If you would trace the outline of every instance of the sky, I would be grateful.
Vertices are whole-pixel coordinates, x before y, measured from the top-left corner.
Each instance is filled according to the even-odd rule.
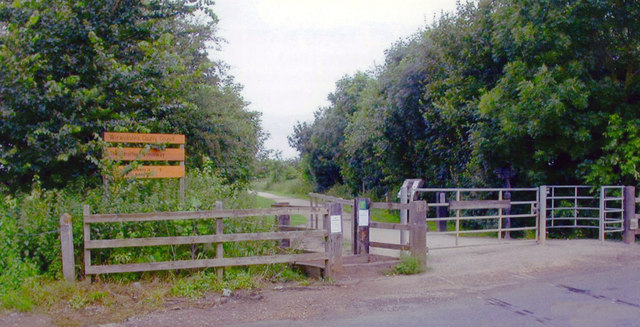
[[[327,97],[335,88],[335,83],[343,76],[369,70],[384,63],[384,50],[400,39],[411,36],[443,12],[455,11],[456,0],[394,0],[390,1],[367,0],[216,0],[214,10],[219,19],[217,35],[226,40],[219,51],[209,53],[213,60],[221,59],[230,66],[229,74],[235,77],[235,81],[245,87],[241,95],[250,103],[249,110],[262,112],[262,127],[270,136],[265,142],[265,148],[280,151],[284,159],[298,157],[298,152],[288,146],[287,136],[293,133],[293,126],[300,121],[313,122],[313,112],[329,104]]]

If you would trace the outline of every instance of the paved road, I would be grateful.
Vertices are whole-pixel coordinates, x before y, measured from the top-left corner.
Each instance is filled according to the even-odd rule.
[[[299,321],[286,320],[257,322],[238,326],[348,326],[549,326],[640,326],[640,262],[636,262],[627,265],[593,269],[577,273],[565,274],[558,274],[541,278],[531,277],[523,280],[519,283],[500,286],[472,294],[464,293],[449,301],[431,304],[428,298],[416,298],[400,300],[396,303],[390,303],[377,312],[351,316],[326,316],[322,319]]]

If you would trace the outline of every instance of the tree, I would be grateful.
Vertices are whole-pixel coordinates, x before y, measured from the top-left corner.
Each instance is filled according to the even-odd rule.
[[[217,112],[222,121],[249,121],[247,132],[232,135],[236,141],[246,137],[248,143],[233,160],[240,165],[246,165],[246,154],[258,145],[261,133],[257,131],[257,114],[246,112],[246,104],[239,95],[239,88],[232,83],[226,83],[222,64],[208,60],[205,41],[218,41],[214,34],[216,18],[209,9],[210,1],[140,1],[118,0],[74,1],[5,1],[0,2],[0,111],[0,182],[11,187],[28,187],[33,176],[38,176],[45,186],[58,186],[81,176],[98,176],[101,151],[98,140],[103,131],[121,131],[183,133],[194,139],[194,146],[186,145],[190,158],[206,155],[221,159],[222,154],[210,147],[211,127],[203,123],[216,123],[216,116],[210,104],[219,99],[231,108],[231,114],[221,110]],[[197,12],[207,12],[209,19],[205,22],[195,16]],[[226,154],[234,151],[222,149]]]
[[[331,106],[318,110],[315,114],[315,119],[312,124],[298,123],[294,129],[294,134],[289,137],[289,144],[298,150],[306,163],[308,168],[308,175],[320,191],[327,189],[337,183],[342,183],[342,177],[340,171],[341,163],[345,160],[343,148],[344,140],[344,131],[348,124],[349,118],[358,108],[359,95],[366,87],[369,77],[364,73],[359,72],[352,77],[345,76],[336,83],[336,90],[327,97]]]

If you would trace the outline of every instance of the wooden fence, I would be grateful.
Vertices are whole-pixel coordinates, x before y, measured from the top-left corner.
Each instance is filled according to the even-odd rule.
[[[424,201],[416,201],[404,204],[400,203],[380,202],[372,202],[368,199],[355,199],[353,203],[354,207],[353,226],[354,234],[353,249],[355,255],[369,254],[370,247],[405,251],[409,252],[411,256],[417,258],[422,265],[426,265],[426,255],[427,251],[426,240],[427,227],[425,218],[427,210],[427,203]],[[379,229],[394,230],[405,231],[409,233],[409,244],[378,242],[371,242],[369,232],[370,228]],[[397,223],[387,223],[371,221],[369,209],[402,210],[408,210],[409,219],[407,224]]]
[[[325,273],[329,278],[333,272],[340,269],[340,254],[342,250],[341,237],[337,231],[331,231],[330,215],[336,215],[332,210],[339,212],[340,208],[331,208],[289,207],[262,209],[220,210],[186,212],[165,212],[118,214],[92,214],[89,206],[84,206],[83,213],[84,237],[84,255],[85,275],[100,274],[198,268],[240,266],[325,260]],[[134,222],[189,220],[199,219],[216,219],[216,233],[212,235],[181,236],[119,239],[91,239],[91,226],[99,224]],[[94,265],[91,261],[91,251],[110,248],[205,244],[212,243],[217,244],[216,258],[155,262],[103,265]],[[325,252],[242,257],[224,257],[222,244],[226,242],[277,240],[307,237],[323,237],[325,241]],[[245,217],[274,216],[291,214],[313,215],[320,215],[324,217],[326,229],[322,230],[314,230],[301,228],[284,231],[253,233],[245,233],[223,234],[223,219],[237,219]]]
[[[308,194],[310,198],[310,207],[315,208],[322,207],[329,204],[338,204],[341,206],[341,210],[344,211],[344,206],[353,206],[353,200],[349,200],[337,197],[316,193],[312,192]],[[309,214],[308,227],[311,228],[320,228],[318,224],[322,221],[317,214]]]

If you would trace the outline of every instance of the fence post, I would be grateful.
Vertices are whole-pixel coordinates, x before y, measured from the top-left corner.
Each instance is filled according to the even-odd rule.
[[[215,253],[216,255],[216,259],[222,259],[224,256],[224,250],[223,243],[216,243],[216,249]],[[223,235],[223,218],[216,218],[216,230],[215,235]],[[221,268],[216,268],[216,274],[219,279],[222,279],[224,276],[224,268],[220,267]],[[216,210],[223,210],[223,201],[216,201]]]
[[[75,282],[75,264],[74,257],[73,240],[72,227],[71,216],[67,213],[63,213],[60,218],[60,238],[61,244],[62,264],[62,268],[64,279],[69,282]]]
[[[325,264],[325,278],[331,278],[337,273],[342,271],[342,266],[343,262],[342,257],[342,244],[343,240],[342,227],[342,205],[338,203],[330,203],[327,205],[328,209],[328,214],[324,216],[324,226],[328,233],[327,240],[325,244],[325,251],[328,255],[328,259]]]
[[[448,217],[448,211],[447,207],[437,207],[436,210],[436,216],[437,218],[441,218]],[[437,192],[436,195],[436,203],[437,203],[441,204],[446,203],[446,193],[444,192]],[[440,232],[446,232],[447,228],[447,221],[438,221],[437,224],[437,231]]]
[[[638,228],[638,220],[636,217],[636,207],[635,186],[624,186],[623,203],[623,220],[624,218],[623,227],[624,225],[623,237],[624,243],[629,244],[635,243],[635,235]]]
[[[427,254],[426,237],[427,228],[426,221],[427,205],[426,201],[413,201],[409,211],[410,217],[409,221],[410,231],[410,250],[411,256],[418,259],[422,267],[426,267],[426,252]]]
[[[400,190],[400,203],[403,204],[409,203],[408,194],[408,188],[407,181],[405,181],[402,186]],[[408,211],[405,209],[401,209],[400,212],[400,223],[403,224],[407,224],[408,220]],[[406,232],[404,231],[400,231],[400,244],[405,246],[406,242]]]
[[[289,214],[286,214],[282,215],[276,215],[276,223],[278,231],[281,231],[286,230],[286,226],[290,226],[290,216]],[[290,246],[290,240],[288,239],[283,239],[279,241],[279,246],[285,248],[289,248]],[[272,205],[273,208],[288,207],[289,207],[289,203],[287,202],[279,202]]]
[[[511,205],[510,207],[503,210],[501,209],[506,217],[505,219],[504,217],[504,229],[506,230],[504,233],[504,239],[508,240],[511,239],[510,231],[511,227],[511,221],[510,217],[511,213]],[[511,192],[509,191],[505,191],[504,193],[503,200],[511,200]]]
[[[538,242],[540,244],[544,244],[546,240],[546,226],[547,216],[546,218],[547,212],[547,186],[539,186],[539,195],[538,200],[539,198],[538,209],[538,227],[539,225]]]
[[[91,209],[89,205],[83,205],[83,233],[85,246],[84,247],[84,263],[85,275],[87,270],[91,267],[91,251],[85,247],[87,243],[90,239],[90,225],[84,221],[86,221],[87,216],[91,215]]]
[[[369,241],[370,243],[369,234],[370,210],[370,199],[366,198],[354,198],[353,213],[353,250],[355,255],[364,254],[369,254]]]

